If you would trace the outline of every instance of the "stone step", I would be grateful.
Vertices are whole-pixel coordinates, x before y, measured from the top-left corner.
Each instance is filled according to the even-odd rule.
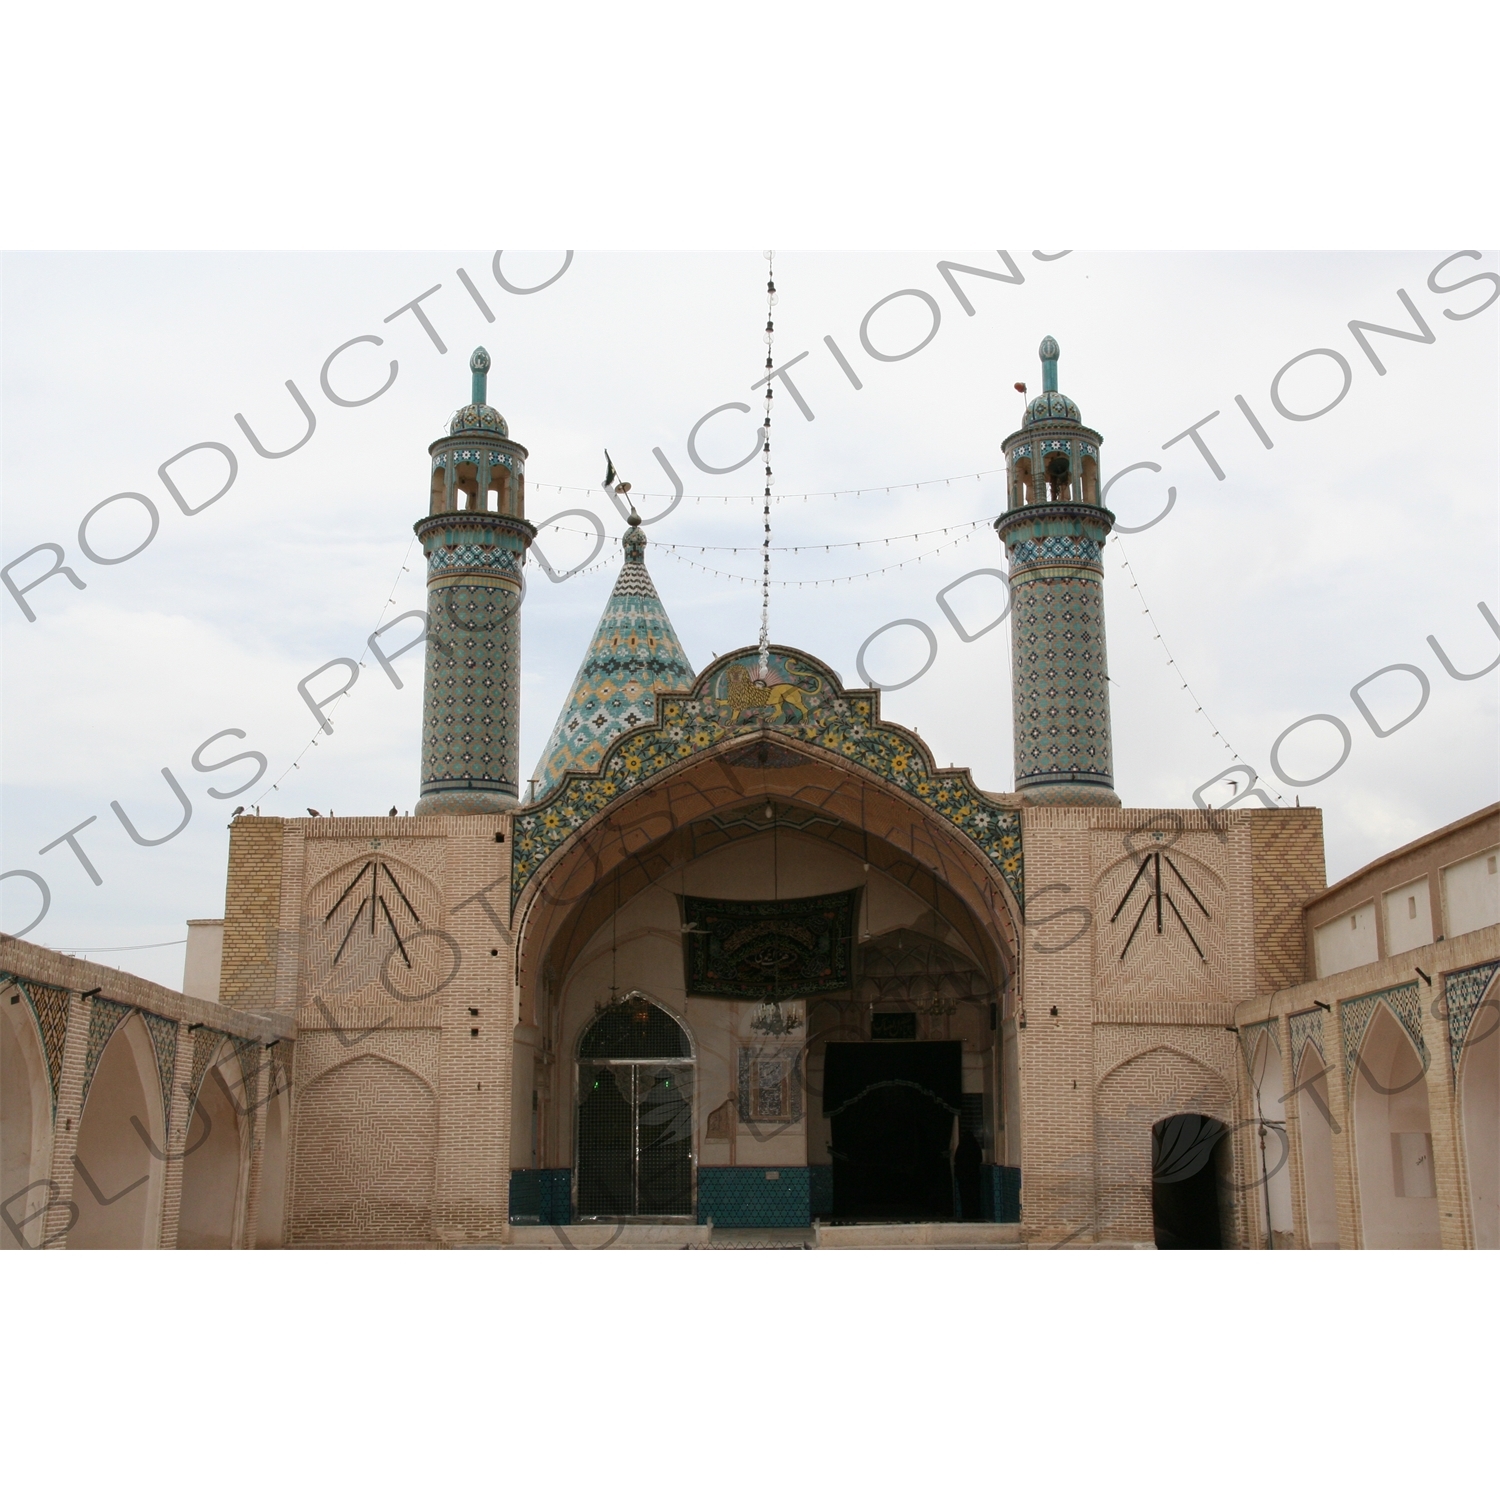
[[[968,1249],[1022,1247],[1021,1225],[972,1222],[936,1222],[932,1223],[846,1224],[820,1224],[816,1226],[815,1242],[818,1249]]]
[[[511,1225],[509,1248],[520,1249],[569,1250],[707,1248],[712,1231],[707,1225],[643,1223],[587,1223],[564,1226]]]

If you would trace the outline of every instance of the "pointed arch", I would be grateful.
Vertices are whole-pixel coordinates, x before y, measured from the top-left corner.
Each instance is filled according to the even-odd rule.
[[[596,772],[567,772],[545,803],[524,807],[516,816],[512,872],[513,896],[520,907],[534,896],[537,875],[555,871],[560,854],[623,802],[683,784],[681,772],[701,772],[706,763],[740,767],[805,766],[818,761],[874,781],[888,794],[925,811],[1005,886],[1018,909],[1024,886],[1021,822],[1015,799],[995,797],[977,788],[968,770],[938,768],[931,751],[914,732],[880,718],[880,691],[845,690],[833,670],[813,657],[773,645],[764,669],[754,648],[720,657],[701,673],[690,691],[660,694],[654,719],[611,742]]]
[[[976,956],[997,993],[1015,970],[1021,924],[1020,902],[985,852],[899,787],[863,767],[812,744],[798,745],[794,754],[767,739],[765,761],[756,760],[756,742],[688,757],[671,775],[620,796],[549,856],[544,870],[517,892],[517,967],[524,1019],[533,1020],[542,975],[565,972],[610,912],[656,881],[663,872],[701,853],[696,830],[714,824],[713,837],[722,838],[721,825],[771,802],[822,820],[818,833],[858,854],[863,861],[917,890]]]
[[[66,1240],[69,1248],[155,1248],[158,1244],[168,1138],[154,1045],[140,1014],[100,1014],[97,1001],[89,1037],[93,1066],[77,1133],[74,1198],[80,1213]]]
[[[1310,1249],[1336,1249],[1340,1245],[1332,1138],[1334,1128],[1324,1058],[1315,1040],[1310,1037],[1304,1039],[1295,1075],[1295,1086],[1288,1101],[1296,1110],[1304,1208],[1308,1242]]]
[[[1413,1044],[1405,1026],[1388,1006],[1373,1005],[1353,1058],[1352,1111],[1360,1218],[1365,1248],[1441,1248],[1425,1060]]]
[[[696,1074],[692,1039],[684,1024],[638,991],[597,1013],[582,1029],[577,1041],[576,1199],[579,1219],[690,1217],[694,1211],[694,1107]]]
[[[43,1035],[27,995],[14,984],[0,998],[0,1204],[9,1220],[0,1231],[0,1249],[19,1249],[39,1245],[42,1235],[40,1214],[47,1203],[53,1128],[53,1089]]]
[[[1274,1028],[1266,1025],[1255,1039],[1250,1066],[1255,1125],[1252,1135],[1251,1150],[1260,1190],[1253,1207],[1269,1234],[1269,1247],[1289,1250],[1295,1243],[1289,1141],[1287,1133],[1285,1099],[1288,1093],[1281,1054]]]
[[[243,1112],[243,1082],[234,1052],[226,1052],[208,1069],[197,1097],[185,1147],[177,1242],[179,1249],[229,1249],[235,1245],[243,1191],[248,1115]]]
[[[1157,1249],[1214,1250],[1227,1248],[1231,1242],[1233,1211],[1231,1190],[1233,1146],[1231,1130],[1224,1120],[1190,1111],[1155,1122],[1152,1128],[1152,1201],[1153,1239]]]
[[[1166,1110],[1168,1114],[1178,1112],[1174,1106],[1198,1102],[1215,1104],[1227,1109],[1232,1090],[1220,1073],[1208,1063],[1183,1049],[1168,1043],[1159,1043],[1127,1058],[1109,1068],[1098,1082],[1101,1091],[1113,1083],[1127,1070],[1156,1064],[1164,1069],[1171,1082],[1170,1098],[1174,1107]]]
[[[432,1087],[413,1069],[376,1053],[366,1052],[340,1062],[299,1088],[294,1146],[296,1191],[289,1224],[291,1245],[429,1244],[432,1240],[438,1104]]]
[[[1171,1044],[1158,1044],[1116,1064],[1100,1078],[1095,1091],[1096,1222],[1101,1239],[1153,1243],[1156,1233],[1153,1212],[1153,1129],[1161,1121],[1190,1113],[1212,1118],[1229,1127],[1235,1122],[1233,1086],[1208,1063]],[[1226,1223],[1227,1242],[1233,1243],[1238,1229]],[[1253,1175],[1243,1171],[1238,1178],[1253,1181]]]
[[[308,978],[325,1000],[352,1002],[375,995],[383,1005],[389,1003],[388,985],[396,984],[402,994],[428,991],[441,984],[451,964],[451,955],[444,943],[423,937],[444,927],[444,906],[441,888],[433,878],[413,864],[380,850],[345,860],[311,885],[304,908],[303,927]]]

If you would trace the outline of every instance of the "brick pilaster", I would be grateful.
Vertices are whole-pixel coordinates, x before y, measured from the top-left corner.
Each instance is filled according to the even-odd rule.
[[[1330,1112],[1338,1128],[1332,1132],[1335,1195],[1339,1229],[1339,1248],[1344,1249],[1362,1249],[1363,1241],[1358,1195],[1356,1152],[1345,1068],[1340,1001],[1335,1000],[1325,1022],[1325,1048],[1329,1055],[1326,1076]]]
[[[248,1137],[243,1208],[234,1244],[234,1248],[255,1249],[257,1238],[266,1120],[266,1102],[269,1095],[269,1065],[264,1061],[266,1054],[262,1046],[251,1062],[251,1075],[247,1080],[243,1075],[245,1057],[241,1058],[242,1075],[240,1105],[246,1112],[245,1118]]]
[[[171,1118],[168,1125],[165,1169],[159,1243],[162,1248],[176,1249],[180,1217],[184,1162],[193,1116],[192,1102],[188,1097],[191,1080],[193,1049],[193,1036],[186,1021],[179,1021],[177,1029],[177,1041],[171,1097]]]
[[[74,992],[69,994],[67,1024],[54,1127],[51,1169],[49,1175],[55,1187],[51,1204],[43,1220],[44,1233],[34,1242],[55,1249],[66,1248],[67,1232],[76,1213],[73,1197],[76,1176],[75,1157],[83,1104],[83,1087],[91,1009],[91,1003]]]
[[[1424,986],[1420,1014],[1423,1040],[1428,1054],[1426,1077],[1441,1247],[1445,1249],[1474,1248],[1474,1237],[1465,1188],[1461,1122],[1458,1116],[1445,1005],[1434,1004],[1434,997],[1445,995],[1446,976],[1441,976],[1432,988]]]
[[[1311,1244],[1306,1208],[1306,1189],[1300,1121],[1300,1106],[1302,1095],[1296,1091],[1296,1061],[1293,1057],[1289,1015],[1284,1009],[1277,1019],[1277,1036],[1283,1060],[1283,1087],[1288,1157],[1285,1169],[1289,1174],[1293,1221],[1294,1243],[1297,1249],[1309,1249]]]

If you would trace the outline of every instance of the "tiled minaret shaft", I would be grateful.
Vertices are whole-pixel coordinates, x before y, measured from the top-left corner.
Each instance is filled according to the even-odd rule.
[[[1102,548],[1115,519],[1098,500],[1100,434],[1082,425],[1078,405],[1057,391],[1058,344],[1050,336],[1042,341],[1043,393],[1028,404],[1022,428],[1004,441],[1007,470],[1007,508],[995,524],[1010,563],[1015,790],[1029,803],[1120,806],[1114,790],[1103,592]]]
[[[430,513],[414,526],[427,560],[428,608],[419,814],[470,814],[500,812],[516,806],[519,781],[520,610],[525,552],[537,531],[524,517],[524,466],[528,451],[509,439],[506,420],[486,403],[487,352],[481,347],[471,356],[472,400],[451,419],[449,434],[430,445],[432,468]]]

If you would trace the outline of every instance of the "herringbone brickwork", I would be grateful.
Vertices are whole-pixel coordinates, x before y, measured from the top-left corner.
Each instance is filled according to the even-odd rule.
[[[1236,1125],[1235,1092],[1224,1073],[1235,1064],[1231,1049],[1218,1041],[1233,1042],[1222,1030],[1215,1035],[1197,1027],[1102,1027],[1100,1040],[1112,1050],[1146,1049],[1101,1076],[1095,1094],[1099,1237],[1150,1243],[1154,1234],[1152,1212],[1152,1125],[1178,1114],[1208,1115],[1231,1129]],[[1216,1051],[1218,1068],[1189,1053]]]
[[[298,1102],[296,1191],[291,1218],[291,1244],[431,1244],[437,1139],[437,1100],[428,1085],[413,1073],[384,1058],[365,1053],[316,1078]]]
[[[1251,809],[1256,994],[1267,994],[1313,977],[1306,945],[1303,906],[1326,887],[1321,809]]]

